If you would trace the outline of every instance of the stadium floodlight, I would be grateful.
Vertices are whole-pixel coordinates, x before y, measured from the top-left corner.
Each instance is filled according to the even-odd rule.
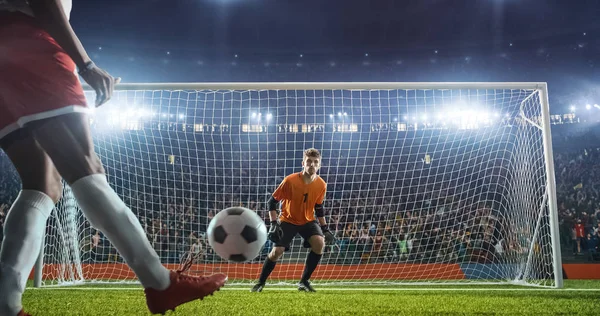
[[[458,118],[462,116],[462,112],[457,110],[454,110],[448,113],[448,114],[450,118]]]
[[[136,112],[134,109],[127,109],[124,114],[125,117],[130,118],[134,116],[135,116]]]
[[[269,113],[266,115],[266,119],[269,120],[273,119],[272,118],[272,114],[270,113]]]
[[[571,112],[575,112],[576,111],[576,107],[572,105],[569,107],[569,109]]]
[[[589,104],[586,104],[586,109],[589,110],[593,107]]]
[[[251,115],[252,118],[256,118],[257,117],[257,113],[256,112],[252,112]]]
[[[479,112],[478,116],[479,120],[486,123],[489,122],[490,118],[490,116],[488,112],[486,111],[481,111],[483,112]]]
[[[227,274],[232,284],[254,282],[265,257],[243,265],[227,262],[209,252],[201,239],[214,212],[233,205],[247,205],[266,217],[265,194],[278,186],[282,178],[297,168],[303,149],[314,147],[321,150],[326,167],[319,174],[329,184],[324,208],[338,217],[339,225],[330,220],[340,243],[326,250],[313,277],[315,284],[415,284],[456,283],[513,284],[561,288],[562,276],[556,190],[547,89],[546,83],[309,83],[229,83],[117,84],[113,102],[97,109],[99,116],[129,108],[153,109],[161,113],[186,113],[186,122],[194,127],[181,130],[181,124],[135,124],[127,128],[103,129],[92,123],[95,150],[104,163],[108,181],[143,224],[162,261],[170,267],[191,251],[196,261],[190,271],[204,274],[218,271]],[[67,185],[49,220],[42,259],[37,263],[35,285],[61,285],[98,282],[134,282],[135,276],[108,242],[101,241],[94,247],[95,229],[89,226]],[[306,250],[297,237],[271,277],[273,283],[289,283],[301,276]],[[250,113],[265,105],[286,123],[286,132],[247,120]],[[405,115],[411,122],[374,134],[373,126],[391,118],[390,113]],[[458,113],[444,118],[447,128],[420,123],[421,116],[447,112]],[[512,116],[499,124],[478,125],[487,112]],[[381,229],[382,240],[365,233],[368,245],[360,241],[364,225]],[[354,122],[322,123],[328,115],[343,116],[343,106]],[[157,236],[159,222],[185,238]],[[450,107],[453,101],[463,99],[466,105],[485,104],[485,110],[481,107]],[[436,158],[428,165],[416,162],[426,154]],[[168,157],[176,153],[176,163],[169,163]],[[95,91],[87,90],[88,97],[93,97]]]

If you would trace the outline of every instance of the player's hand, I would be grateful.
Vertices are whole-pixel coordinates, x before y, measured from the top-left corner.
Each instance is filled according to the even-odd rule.
[[[327,226],[321,226],[321,229],[324,235],[324,237],[326,245],[331,245],[335,243],[336,239],[334,235],[329,229]]]
[[[279,221],[272,221],[268,233],[268,239],[274,243],[278,243],[281,239],[283,236],[283,232],[278,222]]]
[[[121,81],[121,78],[114,78],[104,70],[94,65],[94,66],[80,73],[81,77],[95,90],[96,94],[96,99],[95,103],[96,107],[98,107],[104,104],[111,99],[114,89],[115,85]]]

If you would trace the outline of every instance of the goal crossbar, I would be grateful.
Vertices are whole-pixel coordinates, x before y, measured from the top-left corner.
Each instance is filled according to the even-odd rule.
[[[431,90],[460,89],[502,89],[543,90],[547,89],[547,82],[224,82],[188,83],[180,82],[178,83],[121,83],[115,86],[115,90],[224,90],[420,90],[424,89]],[[83,87],[88,91],[93,91],[90,87],[86,85]]]

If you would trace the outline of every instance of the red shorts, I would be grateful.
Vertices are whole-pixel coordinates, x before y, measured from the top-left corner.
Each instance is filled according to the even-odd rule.
[[[87,104],[81,84],[75,73],[75,64],[65,51],[60,47],[52,37],[37,24],[34,18],[20,13],[0,12],[0,139],[30,122],[38,120],[75,112],[90,112]]]

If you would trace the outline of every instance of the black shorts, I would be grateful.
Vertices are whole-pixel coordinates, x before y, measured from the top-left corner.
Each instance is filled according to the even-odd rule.
[[[283,235],[279,242],[274,246],[279,247],[284,247],[288,248],[296,235],[300,233],[300,236],[306,240],[309,240],[311,236],[317,235],[324,236],[319,224],[315,221],[302,225],[296,225],[281,221],[280,226],[282,230]]]

